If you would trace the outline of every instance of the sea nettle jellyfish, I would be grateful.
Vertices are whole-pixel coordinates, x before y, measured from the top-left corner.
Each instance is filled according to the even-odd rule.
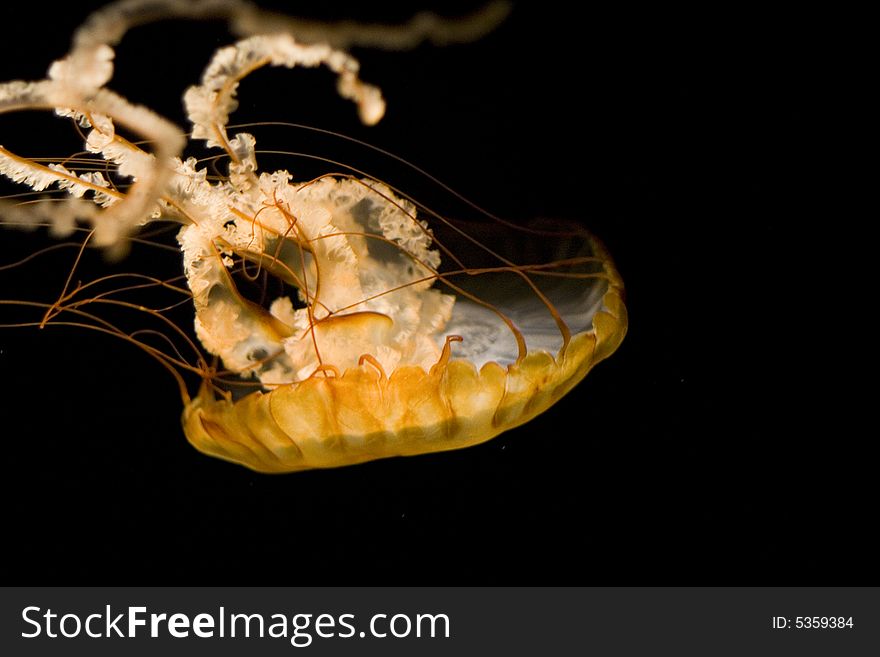
[[[386,109],[380,90],[359,80],[357,61],[342,48],[354,45],[404,49],[427,39],[455,42],[478,38],[502,19],[507,7],[494,3],[473,16],[452,21],[422,14],[401,27],[319,25],[273,15],[233,0],[190,2],[133,0],[114,4],[92,15],[75,35],[70,54],[51,65],[46,80],[0,84],[0,112],[47,109],[75,123],[85,142],[84,151],[53,163],[0,148],[0,173],[36,192],[54,192],[50,202],[26,202],[10,196],[0,200],[4,225],[48,226],[56,236],[82,231],[81,249],[98,246],[116,259],[157,226],[173,223],[184,266],[181,280],[155,279],[147,272],[75,285],[72,274],[56,302],[3,301],[40,314],[26,325],[74,324],[125,338],[154,356],[176,376],[184,403],[182,422],[187,439],[202,452],[264,472],[286,472],[351,464],[386,457],[449,450],[481,443],[544,412],[617,348],[627,329],[621,282],[604,248],[579,226],[555,223],[516,226],[496,218],[466,224],[441,216],[385,183],[348,172],[297,181],[287,170],[261,171],[253,131],[230,132],[239,81],[261,67],[325,67],[337,76],[339,95],[355,103],[364,124],[375,124]],[[171,18],[224,19],[240,40],[215,52],[199,83],[186,90],[183,101],[192,125],[191,138],[223,153],[221,164],[183,157],[185,138],[179,128],[149,109],[130,102],[107,87],[113,72],[113,48],[130,27],[152,19]],[[168,308],[128,300],[124,293],[151,288],[178,295],[195,308],[195,341],[167,317]],[[124,308],[151,317],[170,335],[155,340],[155,330],[127,331],[98,313],[100,307]],[[192,397],[183,378],[190,372],[200,376],[201,386]]]

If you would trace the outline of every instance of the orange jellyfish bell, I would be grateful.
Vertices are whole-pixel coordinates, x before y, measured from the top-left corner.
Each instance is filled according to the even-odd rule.
[[[197,324],[204,344],[225,344],[224,362],[254,367],[236,360],[249,352],[269,391],[256,391],[236,400],[206,384],[186,408],[182,418],[188,440],[203,452],[269,473],[346,465],[386,457],[449,450],[479,444],[542,413],[576,385],[596,363],[610,355],[623,339],[627,324],[621,281],[600,243],[580,229],[543,238],[573,254],[545,268],[513,265],[467,270],[462,276],[424,271],[405,262],[419,260],[408,250],[389,249],[385,256],[407,256],[395,262],[370,252],[365,235],[386,242],[357,220],[381,212],[382,204],[397,210],[405,204],[383,189],[368,214],[362,211],[364,201],[375,195],[376,183],[324,179],[318,182],[329,198],[341,198],[325,216],[336,226],[329,235],[353,237],[360,247],[339,273],[329,254],[347,252],[348,245],[338,244],[327,250],[304,236],[309,232],[301,220],[287,235],[313,244],[307,287],[308,306],[291,314],[289,305],[273,304],[273,313],[241,304],[224,287],[224,277],[212,278],[214,284],[196,285],[204,302]],[[297,271],[302,265],[295,249],[284,248],[293,260],[271,266]],[[385,276],[378,294],[366,289],[374,279]],[[425,285],[439,279],[449,293]],[[343,288],[335,290],[333,278],[338,277]],[[205,276],[207,266],[198,267],[198,276]],[[278,320],[286,327],[277,334]]]
[[[191,399],[180,375],[185,436],[199,451],[264,472],[285,472],[347,465],[385,457],[449,450],[481,443],[538,415],[563,396],[619,345],[628,326],[621,281],[602,245],[579,226],[547,223],[518,228],[496,219],[462,228],[377,180],[337,174],[299,182],[286,170],[260,171],[255,137],[248,132],[227,133],[240,81],[260,67],[326,67],[338,76],[338,94],[355,103],[364,124],[380,121],[386,105],[378,88],[360,81],[357,61],[341,48],[356,44],[403,49],[435,35],[447,42],[474,38],[496,25],[507,9],[498,2],[458,23],[435,17],[394,28],[373,26],[361,33],[345,24],[323,27],[285,19],[236,1],[126,0],[96,12],[77,33],[71,53],[51,66],[46,81],[0,83],[0,112],[49,108],[85,130],[87,157],[47,164],[23,157],[0,146],[0,173],[37,191],[51,189],[71,197],[54,203],[21,205],[0,198],[0,211],[10,223],[51,225],[58,234],[72,231],[75,220],[89,225],[91,243],[122,255],[133,232],[156,221],[176,222],[188,293],[195,308],[195,335],[223,369],[181,361],[180,352],[165,354],[153,346],[140,344],[165,365],[200,373],[203,385]],[[223,152],[229,163],[225,176],[212,176],[200,160],[183,157],[183,135],[169,120],[112,92],[113,48],[129,27],[142,21],[139,8],[152,17],[225,17],[241,40],[216,52],[199,82],[183,94],[193,138]],[[73,300],[83,285],[47,307],[41,326],[64,311],[84,318],[88,300]],[[257,303],[248,297],[241,282],[255,280],[253,273],[276,279],[278,291]],[[95,327],[137,343],[133,335],[100,320]]]

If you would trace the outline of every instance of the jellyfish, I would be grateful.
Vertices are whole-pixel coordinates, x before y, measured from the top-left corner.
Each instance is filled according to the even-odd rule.
[[[122,338],[146,350],[171,372],[181,389],[183,430],[190,443],[202,452],[261,472],[281,473],[354,464],[381,458],[451,450],[479,444],[546,411],[619,346],[628,327],[622,281],[602,244],[577,224],[543,221],[521,226],[494,216],[466,225],[438,213],[386,182],[354,173],[330,173],[300,181],[285,169],[263,170],[254,132],[232,128],[240,81],[262,67],[323,67],[336,75],[338,95],[354,103],[364,124],[376,124],[384,114],[385,102],[379,88],[360,80],[358,62],[346,49],[353,45],[404,49],[427,39],[455,42],[478,38],[502,20],[507,5],[497,3],[456,22],[424,14],[400,26],[319,25],[271,14],[239,1],[122,0],[95,12],[76,33],[70,54],[52,64],[45,81],[0,83],[0,112],[42,109],[74,123],[83,135],[84,155],[53,163],[28,158],[0,145],[0,174],[36,192],[55,191],[54,203],[21,203],[13,198],[0,199],[0,216],[6,225],[47,226],[57,235],[85,234],[81,247],[101,248],[112,259],[124,258],[130,244],[158,226],[174,226],[184,275],[170,282],[139,273],[136,281],[110,291],[67,284],[54,304],[23,303],[42,313],[37,325],[68,320]],[[115,46],[132,25],[165,18],[224,19],[239,40],[215,52],[202,76],[183,96],[193,141],[219,153],[226,170],[185,154],[186,138],[178,127],[149,108],[134,104],[110,89]],[[147,286],[169,290],[194,308],[194,339],[165,316],[165,310],[121,300],[118,292]],[[91,311],[101,302],[148,314],[173,335],[163,343],[144,339],[145,332],[125,331]],[[263,280],[259,300],[244,289]],[[193,395],[184,377],[196,375],[199,385]]]

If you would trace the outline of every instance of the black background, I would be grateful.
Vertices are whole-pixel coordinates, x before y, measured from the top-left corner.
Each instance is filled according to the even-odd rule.
[[[800,304],[813,285],[813,252],[800,249],[805,225],[829,226],[812,206],[816,190],[804,181],[823,136],[810,112],[821,98],[826,48],[811,17],[740,8],[704,13],[587,8],[584,15],[544,2],[518,4],[507,23],[478,44],[392,53],[357,50],[364,79],[383,87],[390,109],[379,127],[362,128],[349,104],[337,99],[327,73],[268,71],[241,87],[242,116],[303,122],[357,136],[409,159],[503,217],[560,216],[582,220],[608,245],[626,284],[631,330],[620,350],[551,410],[527,425],[469,450],[282,476],[265,476],[200,455],[187,444],[179,424],[180,401],[171,378],[149,357],[117,340],[69,329],[0,330],[0,381],[2,392],[4,579],[20,583],[481,584],[857,584],[877,581],[876,539],[868,538],[876,494],[869,492],[865,437],[842,422],[825,422],[830,401],[814,392],[829,385],[818,369],[828,357],[826,322]],[[196,79],[214,48],[231,40],[221,27],[183,23],[141,28],[119,47],[113,88],[185,125],[179,97]],[[78,3],[61,14],[33,5],[1,10],[13,40],[5,40],[0,79],[41,78],[49,62],[66,51],[71,29],[85,16],[90,3]],[[35,298],[62,286],[66,269],[25,268],[1,275],[0,298]],[[324,8],[292,6],[316,17],[403,21],[413,9],[333,3]],[[364,152],[345,152],[346,158],[420,196],[424,181]],[[3,263],[46,244],[46,236],[3,231]],[[2,117],[0,143],[52,148],[47,136],[24,137],[13,118]],[[282,147],[320,153],[329,145],[291,131]],[[125,267],[173,272],[176,262],[134,255]],[[450,15],[475,5],[443,3],[438,10]],[[424,194],[443,203],[443,194],[427,184]]]

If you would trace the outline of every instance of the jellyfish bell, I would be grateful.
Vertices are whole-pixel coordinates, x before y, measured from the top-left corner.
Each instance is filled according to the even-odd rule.
[[[188,368],[202,376],[202,384],[192,398],[180,377],[185,435],[199,451],[264,472],[287,472],[352,464],[385,457],[449,450],[481,443],[544,412],[620,345],[627,323],[620,278],[603,246],[581,227],[558,222],[513,226],[496,218],[463,227],[384,183],[357,175],[335,174],[298,182],[287,170],[262,171],[256,137],[246,130],[229,134],[239,81],[261,67],[324,66],[337,74],[339,95],[354,102],[364,123],[376,123],[385,111],[380,91],[359,79],[357,62],[336,45],[342,37],[327,27],[325,40],[297,41],[297,23],[284,30],[249,5],[216,1],[167,6],[167,14],[223,14],[244,35],[236,44],[216,51],[202,78],[183,95],[194,139],[225,153],[229,171],[218,180],[196,158],[183,158],[180,136],[168,121],[105,88],[112,75],[112,49],[133,17],[131,1],[103,9],[79,31],[72,54],[53,65],[45,82],[0,84],[0,110],[47,107],[74,119],[86,133],[86,150],[114,167],[114,180],[67,166],[34,162],[0,146],[0,173],[37,191],[54,186],[76,202],[26,209],[6,203],[0,209],[19,220],[69,225],[72,214],[88,224],[95,245],[118,249],[135,229],[161,219],[177,222],[186,288],[195,310],[195,336],[209,356]],[[281,290],[257,301],[245,294],[244,283],[259,276],[276,280]],[[66,295],[46,310],[46,318],[83,310]],[[386,42],[411,39],[412,26],[385,29]],[[120,133],[119,125],[150,140],[151,153]],[[168,366],[182,363],[150,346],[147,350]],[[479,32],[479,18],[463,23],[467,39]],[[446,40],[456,32],[443,27]]]
[[[540,253],[534,266],[501,253],[492,254],[497,266],[442,269],[428,229],[405,219],[416,211],[376,182],[325,178],[312,185],[310,194],[295,184],[285,192],[290,205],[261,214],[260,238],[244,237],[272,269],[288,271],[297,281],[303,307],[293,310],[290,298],[275,299],[269,311],[243,301],[235,292],[221,259],[209,251],[217,241],[205,240],[200,247],[183,247],[197,310],[196,327],[202,343],[233,370],[254,372],[265,388],[237,399],[206,384],[183,412],[187,438],[201,451],[264,471],[286,471],[343,465],[385,457],[455,449],[483,442],[540,414],[571,389],[593,366],[616,349],[627,326],[620,280],[602,246],[583,230],[529,230],[518,244],[534,246],[535,232],[556,251],[548,261]],[[275,245],[281,233],[303,249]],[[518,242],[508,234],[498,243],[513,251]]]

